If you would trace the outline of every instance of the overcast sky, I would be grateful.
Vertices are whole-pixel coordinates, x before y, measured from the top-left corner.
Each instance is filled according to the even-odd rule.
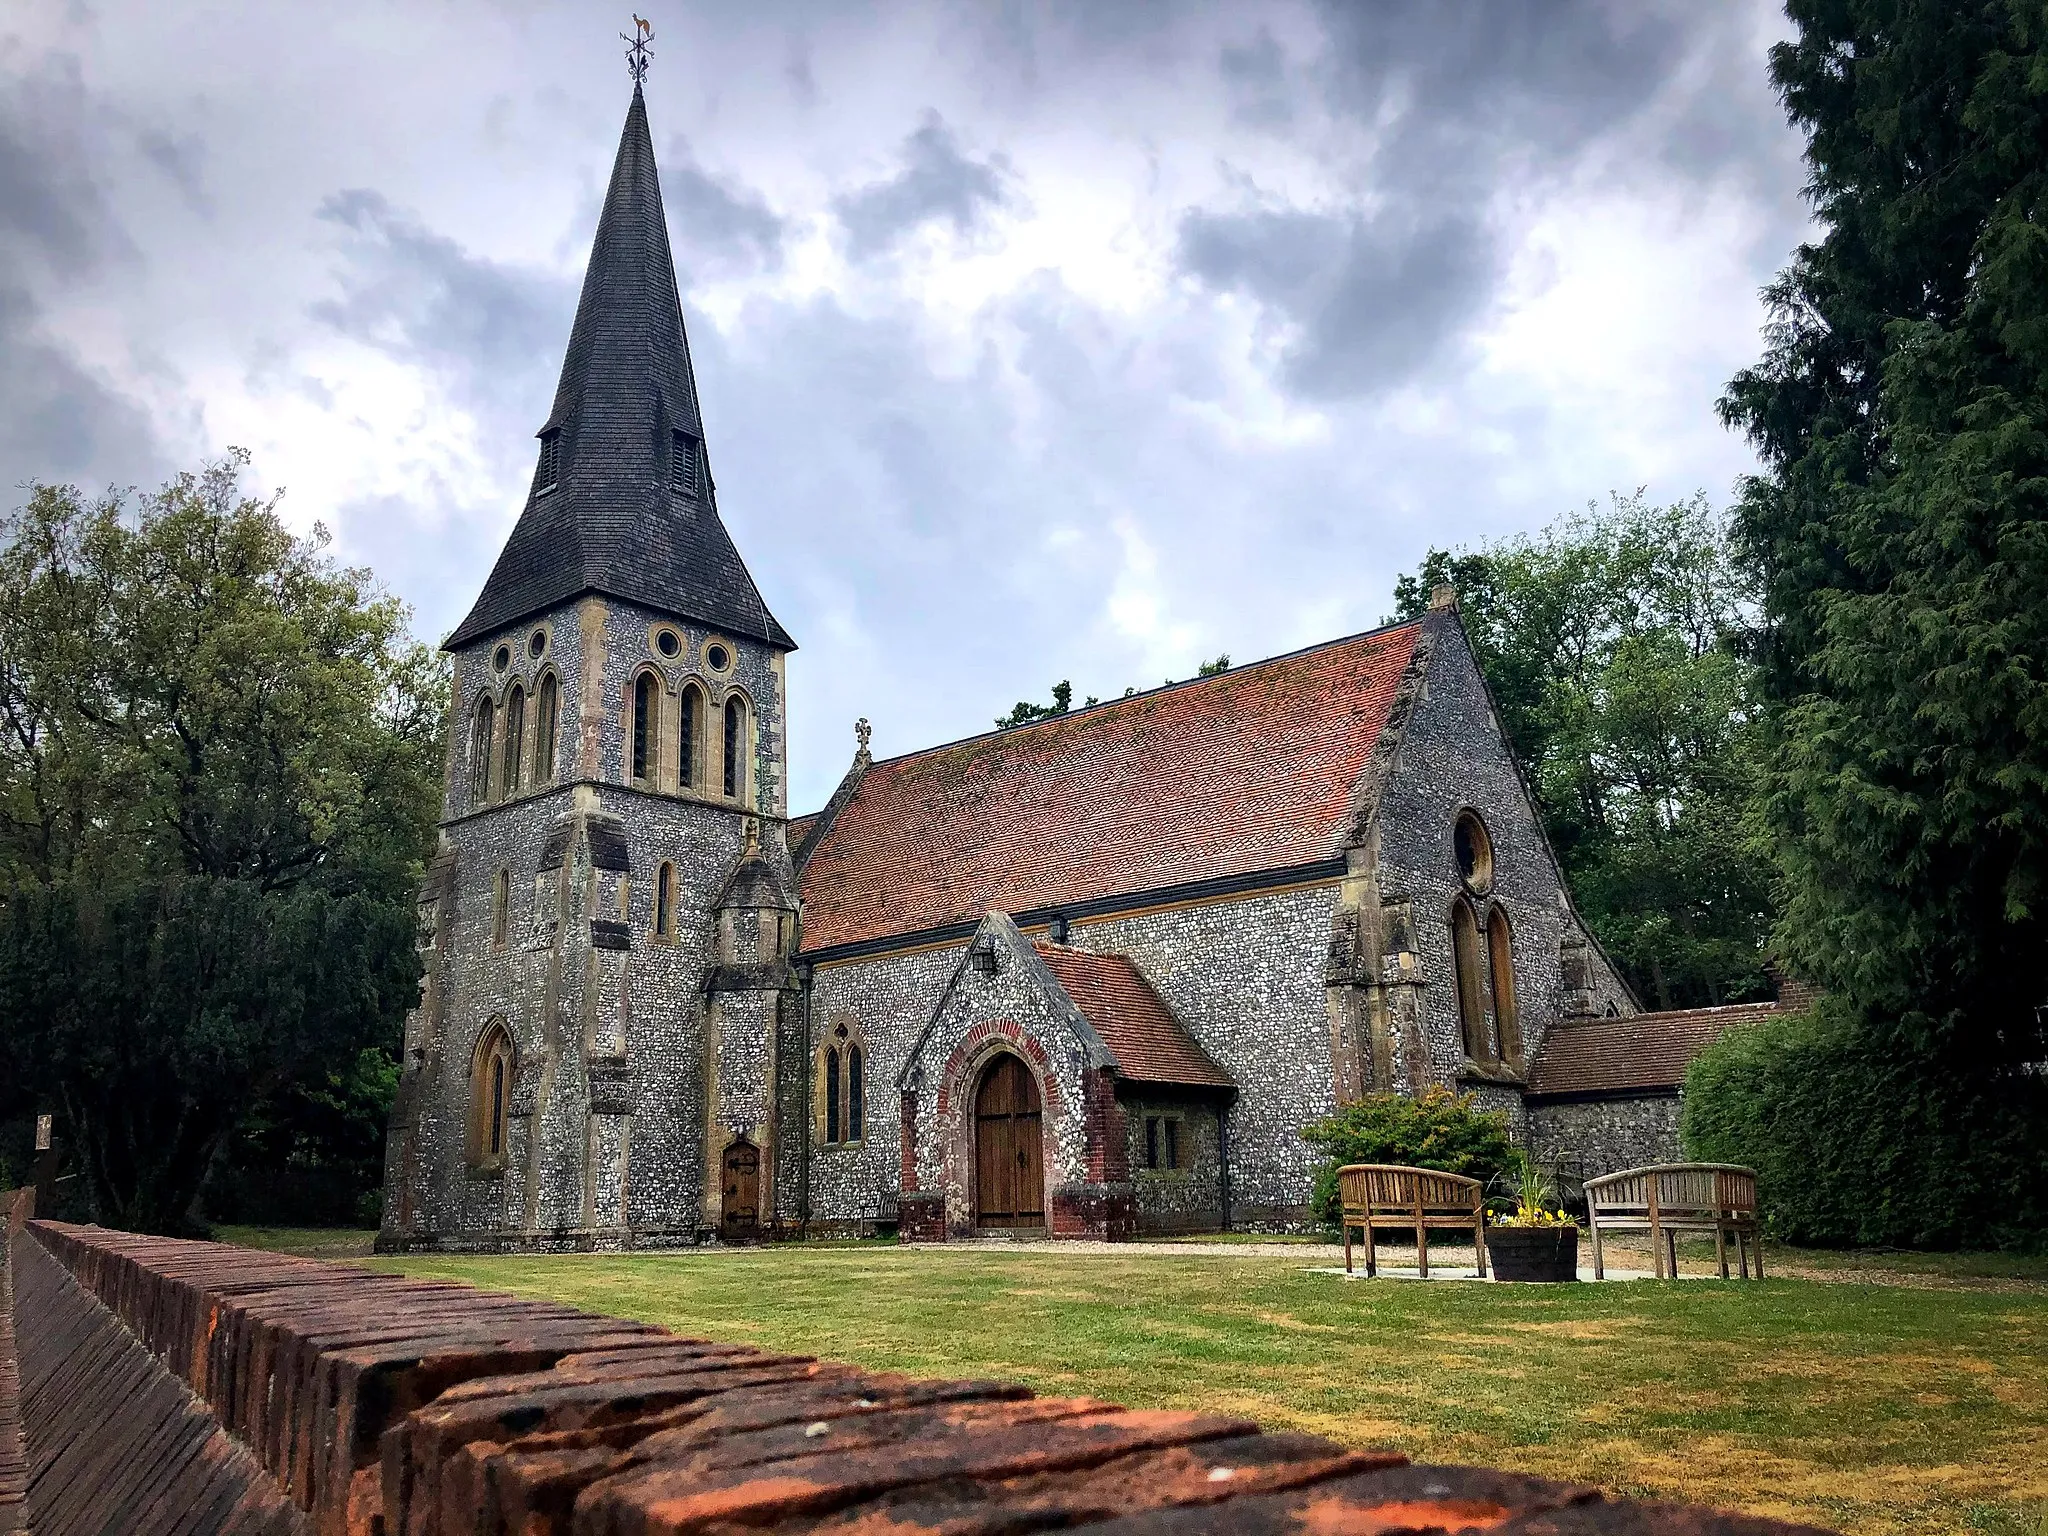
[[[803,647],[792,659],[792,810],[815,809],[845,767],[863,713],[885,755],[986,729],[994,715],[1068,676],[1080,695],[1153,685],[1222,650],[1242,662],[1371,626],[1423,551],[1534,528],[1615,489],[1725,500],[1751,458],[1711,411],[1722,382],[1758,350],[1759,290],[1805,232],[1798,144],[1767,87],[1764,52],[1785,26],[1773,7],[1714,0],[1398,0],[774,5],[636,0],[656,33],[647,95],[723,514],[770,605]],[[449,0],[288,4],[9,0],[0,14],[0,482],[145,483],[240,444],[296,525],[325,522],[345,559],[371,565],[436,643],[469,607],[523,499],[630,88],[621,57],[631,7]]]

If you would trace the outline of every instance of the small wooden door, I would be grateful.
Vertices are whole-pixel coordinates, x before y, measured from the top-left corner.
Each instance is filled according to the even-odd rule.
[[[975,1101],[977,1225],[988,1227],[1042,1227],[1045,1223],[1040,1101],[1033,1076],[1021,1058],[1005,1053],[992,1062],[981,1078]]]
[[[758,1210],[760,1155],[758,1149],[742,1137],[728,1146],[723,1154],[722,1169],[721,1235],[728,1240],[747,1240],[758,1236]]]

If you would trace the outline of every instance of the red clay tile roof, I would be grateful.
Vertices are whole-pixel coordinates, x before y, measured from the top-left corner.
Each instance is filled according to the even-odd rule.
[[[974,920],[991,909],[1016,913],[1189,882],[1294,866],[1334,855],[1346,826],[1349,797],[1380,736],[1420,628],[1418,620],[1072,714],[873,764],[802,871],[805,948],[815,950]]]
[[[1548,1037],[1528,1083],[1531,1094],[1627,1093],[1679,1087],[1691,1062],[1728,1029],[1758,1022],[1777,1012],[1778,1004],[1768,1002],[1593,1019],[1560,1025]]]
[[[1121,1076],[1130,1081],[1222,1087],[1234,1086],[1232,1079],[1210,1059],[1128,958],[1120,954],[1099,954],[1039,941],[1032,946],[1058,978],[1063,988],[1117,1059]]]
[[[790,852],[793,856],[816,821],[817,813],[791,819],[785,826],[785,843]]]

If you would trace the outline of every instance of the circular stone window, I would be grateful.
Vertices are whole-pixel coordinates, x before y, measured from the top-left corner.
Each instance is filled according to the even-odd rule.
[[[501,673],[509,669],[512,657],[511,649],[508,645],[500,644],[493,653],[492,661],[493,669]]]
[[[724,644],[713,642],[707,646],[704,654],[706,666],[713,672],[724,673],[730,668],[732,661],[731,652]]]
[[[660,654],[667,658],[673,658],[678,655],[681,649],[681,639],[677,632],[671,629],[661,629],[655,637],[656,647]]]
[[[1476,891],[1483,891],[1491,886],[1493,875],[1493,853],[1490,837],[1483,822],[1476,813],[1466,810],[1459,815],[1454,827],[1454,850],[1461,877],[1466,885]]]
[[[530,657],[537,660],[543,656],[547,649],[549,636],[546,627],[536,628],[528,638],[527,649]]]

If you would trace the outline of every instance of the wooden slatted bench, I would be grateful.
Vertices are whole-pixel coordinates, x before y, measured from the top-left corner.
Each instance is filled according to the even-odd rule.
[[[1398,1165],[1347,1165],[1338,1170],[1347,1274],[1352,1271],[1352,1228],[1364,1230],[1367,1275],[1377,1275],[1374,1240],[1377,1231],[1413,1231],[1421,1277],[1429,1274],[1428,1233],[1432,1230],[1469,1230],[1473,1240],[1479,1277],[1486,1277],[1483,1186],[1479,1179],[1439,1171]]]
[[[1743,1279],[1750,1278],[1750,1253],[1754,1253],[1756,1279],[1764,1276],[1757,1218],[1756,1175],[1750,1168],[1712,1164],[1670,1164],[1623,1170],[1586,1181],[1586,1192],[1593,1245],[1595,1278],[1604,1278],[1603,1235],[1621,1231],[1646,1231],[1650,1234],[1654,1272],[1658,1279],[1677,1276],[1676,1239],[1680,1232],[1711,1232],[1715,1238],[1720,1278],[1729,1278],[1728,1240],[1734,1238]]]

